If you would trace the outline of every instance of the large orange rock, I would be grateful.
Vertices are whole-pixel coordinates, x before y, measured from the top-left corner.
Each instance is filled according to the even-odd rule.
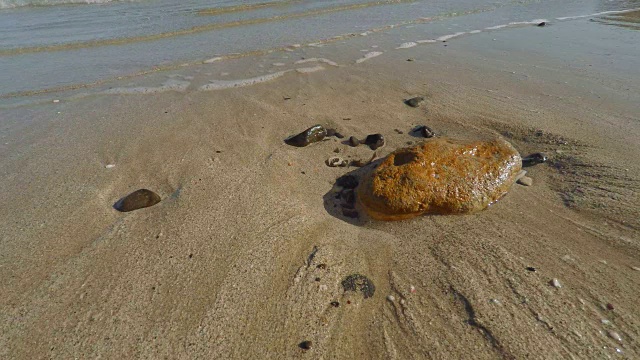
[[[401,220],[427,213],[442,214],[467,213],[482,210],[506,194],[515,181],[515,177],[521,169],[521,157],[511,144],[502,139],[472,142],[438,138],[419,145],[398,150],[390,154],[374,169],[363,178],[357,190],[358,198],[370,217],[380,220]]]

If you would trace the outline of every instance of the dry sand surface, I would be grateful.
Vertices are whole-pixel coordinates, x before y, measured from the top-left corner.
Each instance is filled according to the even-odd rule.
[[[79,101],[44,106],[22,115],[39,126],[11,125],[16,139],[3,147],[0,225],[3,229],[0,259],[0,357],[5,359],[68,358],[322,358],[553,359],[640,358],[640,314],[637,295],[640,288],[640,161],[639,84],[632,79],[611,79],[600,72],[537,59],[538,68],[528,67],[528,81],[508,70],[509,64],[527,59],[494,57],[489,61],[473,60],[473,51],[440,46],[393,53],[359,64],[308,74],[289,73],[269,83],[220,91],[89,97]],[[514,185],[508,195],[485,211],[469,215],[419,217],[408,221],[384,222],[344,218],[337,209],[335,178],[365,169],[327,167],[324,160],[337,154],[348,159],[368,159],[373,152],[364,146],[353,148],[334,138],[302,148],[285,145],[283,139],[317,123],[334,127],[347,136],[383,133],[388,141],[377,155],[423,140],[408,133],[416,125],[428,125],[440,136],[468,139],[499,135],[510,141],[523,155],[541,150],[550,156],[547,163],[527,168],[533,186]],[[124,214],[111,208],[120,197],[140,187],[156,191],[164,200],[152,207]],[[342,289],[342,280],[350,274],[364,274],[376,287],[372,297]],[[425,95],[424,106],[408,108],[402,99]],[[309,351],[298,347],[303,340],[312,342]]]

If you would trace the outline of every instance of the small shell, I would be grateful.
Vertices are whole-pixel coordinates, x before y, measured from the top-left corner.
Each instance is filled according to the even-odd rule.
[[[561,288],[562,286],[561,284],[557,278],[553,278],[551,281],[551,285],[557,288]]]
[[[326,161],[327,166],[332,167],[343,167],[347,165],[347,161],[340,157],[336,157],[338,156],[334,157],[331,157],[328,159]]]
[[[392,295],[388,295],[387,298],[388,301],[393,302],[395,301],[395,297]]]
[[[612,331],[608,331],[608,336],[617,341],[621,343],[622,341],[622,339],[620,335],[616,332]]]

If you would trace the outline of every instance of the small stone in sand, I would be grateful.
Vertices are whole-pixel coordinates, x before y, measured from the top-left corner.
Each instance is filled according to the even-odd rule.
[[[369,146],[372,150],[375,150],[383,146],[384,146],[385,142],[384,136],[381,134],[372,134],[367,136],[364,143]]]
[[[58,103],[61,101],[57,99],[56,99],[52,101],[54,102],[52,103]]]
[[[340,157],[332,157],[326,160],[326,165],[330,167],[344,167],[348,165],[348,162]]]
[[[601,323],[605,325],[609,325],[610,323],[611,322],[607,319],[601,319]]]
[[[424,97],[416,97],[412,98],[405,100],[405,104],[407,105],[415,108],[420,106],[420,104],[424,101]]]
[[[342,284],[344,291],[352,291],[356,292],[358,291],[362,293],[365,299],[373,296],[375,292],[375,287],[372,281],[365,276],[360,274],[353,274],[346,277],[342,282]]]
[[[412,285],[410,287],[410,293],[414,293],[416,292],[416,288]]]
[[[153,192],[149,190],[145,189],[139,189],[119,200],[114,204],[114,208],[119,211],[123,212],[127,212],[135,210],[152,206],[160,202],[161,200],[160,196]]]
[[[340,153],[341,150],[339,148],[335,148],[334,151],[334,153]]]
[[[556,288],[561,288],[562,286],[558,279],[557,278],[553,278],[550,283],[552,283],[550,284]]]
[[[518,185],[519,184],[525,186],[532,186],[533,182],[532,178],[525,176],[524,176],[517,180]]]
[[[333,307],[339,307],[340,303],[338,301],[334,301],[330,303]]]
[[[296,135],[285,140],[285,143],[289,145],[299,147],[303,147],[316,142],[323,140],[327,135],[327,130],[320,125],[315,125]]]
[[[636,271],[640,271],[640,267],[632,266],[631,267],[632,269]]]
[[[355,136],[351,136],[349,139],[349,143],[352,147],[356,147],[356,146],[360,145],[360,140],[358,140]]]
[[[415,60],[412,58],[407,59],[408,62],[411,62]]]
[[[104,167],[107,169],[111,169],[115,167],[115,164],[108,164]]]
[[[613,304],[609,303],[608,302],[606,306],[607,310],[613,310],[615,309]]]
[[[528,267],[526,268],[528,271],[535,272],[536,272],[536,268],[532,267]]]
[[[309,350],[311,349],[313,345],[312,341],[304,341],[299,344],[299,347],[304,350]]]
[[[394,131],[398,134],[404,134],[404,132],[398,129],[394,129]]]
[[[620,335],[616,332],[612,331],[608,331],[608,335],[613,339],[621,343],[622,343],[622,339]]]
[[[544,27],[546,24],[546,22],[540,22],[540,23],[536,25],[539,27]]]
[[[522,158],[522,165],[523,167],[527,167],[542,163],[545,163],[548,159],[546,155],[542,153],[536,153],[528,155]]]
[[[417,129],[424,138],[430,138],[435,137],[435,133],[432,129],[427,126],[421,126]]]
[[[388,301],[393,302],[395,301],[395,297],[392,295],[388,295],[387,298]]]
[[[515,177],[516,181],[520,179],[526,175],[527,173],[527,171],[525,170],[521,170]]]

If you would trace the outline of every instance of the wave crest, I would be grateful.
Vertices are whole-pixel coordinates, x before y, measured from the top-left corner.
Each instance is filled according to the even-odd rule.
[[[103,4],[113,2],[118,2],[122,1],[131,2],[135,0],[0,0],[0,9],[7,9],[34,6],[32,7],[46,6],[69,5],[96,4]]]

